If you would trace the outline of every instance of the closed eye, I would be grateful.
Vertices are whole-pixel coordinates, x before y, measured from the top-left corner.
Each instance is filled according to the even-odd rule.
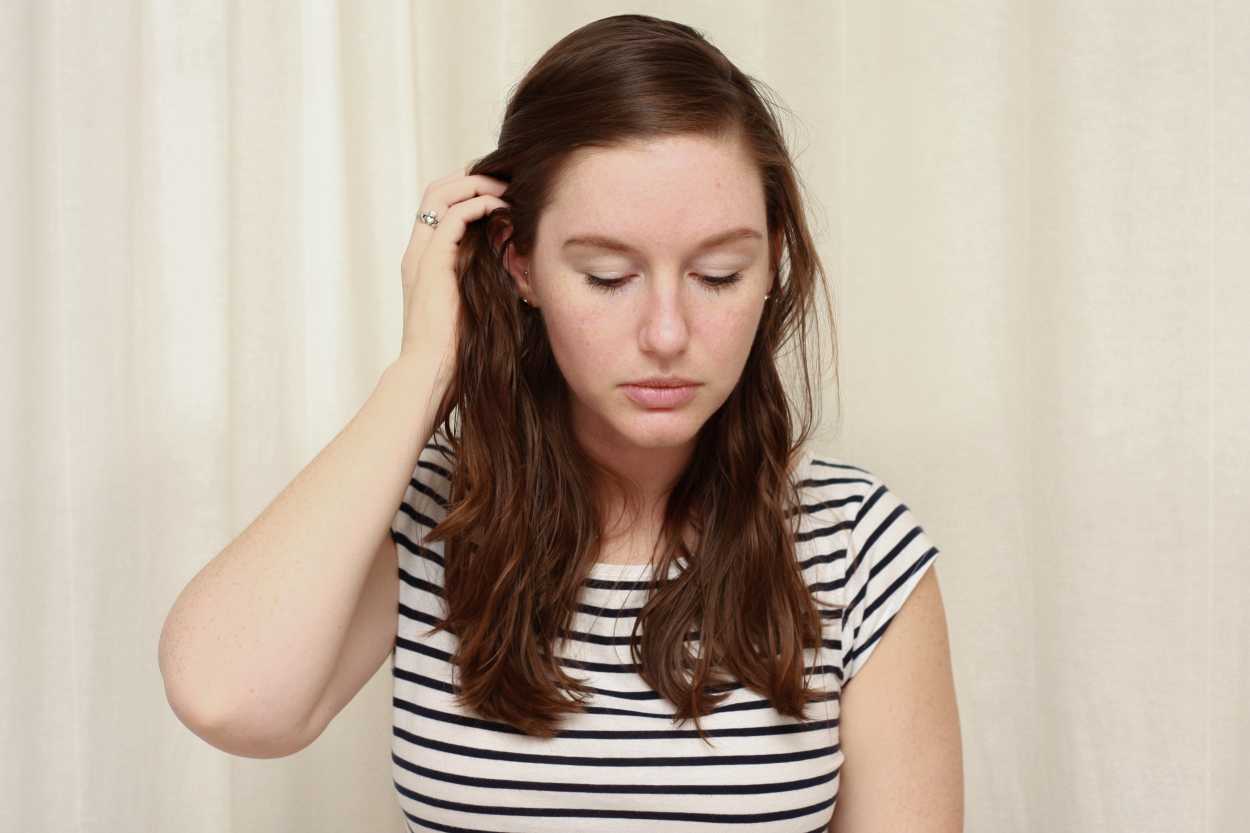
[[[727,276],[698,275],[709,289],[715,292],[719,292],[740,281],[743,273],[739,271]],[[606,279],[590,274],[584,274],[589,285],[601,291],[609,293],[619,290],[626,282],[626,278]]]

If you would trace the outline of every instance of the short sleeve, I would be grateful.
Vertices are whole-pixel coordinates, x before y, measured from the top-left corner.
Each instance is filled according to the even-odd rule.
[[[851,546],[847,555],[841,642],[843,654],[844,685],[859,672],[872,654],[893,619],[929,567],[934,563],[939,551],[906,504],[877,477],[863,469],[868,484],[851,529]]]
[[[428,442],[422,449],[401,503],[393,517],[391,525],[391,537],[395,541],[398,555],[401,579],[431,579],[437,574],[441,574],[443,542],[426,542],[425,535],[445,517],[447,511],[452,463],[449,449],[438,441],[437,437]]]

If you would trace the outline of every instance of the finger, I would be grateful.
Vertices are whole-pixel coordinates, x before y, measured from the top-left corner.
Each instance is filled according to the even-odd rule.
[[[463,178],[471,175],[470,172],[475,161],[471,159],[462,166],[459,170],[451,171],[429,183],[426,190],[428,192],[432,186]]]
[[[419,215],[424,211],[433,211],[440,222],[452,206],[480,195],[491,195],[498,196],[505,192],[509,184],[484,175],[475,175],[467,177],[460,177],[443,184],[432,183],[427,190],[423,205],[428,206],[418,211],[410,237],[410,244],[422,239],[428,239],[433,233],[434,227],[424,222]]]
[[[468,224],[480,219],[497,208],[507,205],[503,200],[492,194],[483,194],[472,198],[458,202],[450,206],[445,217],[441,217],[431,239],[431,247],[427,254],[435,256],[442,267],[454,266],[459,242],[463,237]]]
[[[510,184],[484,175],[471,175],[456,178],[440,183],[432,183],[426,192],[424,203],[428,205],[441,205],[444,209],[453,204],[483,194],[492,194],[501,197]]]
[[[463,178],[466,172],[453,170],[434,180],[427,184],[426,190],[427,194],[433,186]]]

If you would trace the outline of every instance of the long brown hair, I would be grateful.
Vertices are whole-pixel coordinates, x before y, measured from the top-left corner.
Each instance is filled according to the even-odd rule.
[[[539,218],[572,151],[678,134],[730,137],[743,142],[763,177],[774,284],[740,380],[728,398],[700,430],[691,462],[669,493],[653,563],[655,584],[631,634],[631,654],[644,681],[676,707],[675,723],[693,718],[700,737],[708,741],[698,720],[729,694],[710,690],[736,682],[766,695],[777,712],[805,721],[806,704],[827,699],[829,692],[806,687],[803,648],[821,648],[821,617],[794,554],[800,497],[790,469],[812,431],[813,401],[807,354],[808,323],[816,286],[828,287],[804,217],[798,181],[770,96],[690,26],[642,15],[623,14],[594,21],[559,40],[531,68],[510,96],[496,149],[469,169],[509,183],[503,207],[468,228],[460,244],[457,267],[461,305],[455,372],[434,422],[455,462],[447,515],[425,539],[445,542],[443,594],[448,613],[438,628],[458,636],[459,704],[534,736],[554,737],[562,715],[579,711],[589,690],[563,670],[551,646],[567,635],[583,582],[598,555],[603,531],[594,484],[621,481],[582,452],[571,429],[568,387],[555,361],[539,313],[519,302],[514,281],[502,263],[509,244],[522,256],[532,252]],[[791,340],[797,342],[802,411],[796,420],[775,359]],[[692,654],[686,635],[697,637],[701,651]],[[677,578],[667,579],[672,564],[684,565]],[[685,529],[694,530],[693,547],[687,547]]]

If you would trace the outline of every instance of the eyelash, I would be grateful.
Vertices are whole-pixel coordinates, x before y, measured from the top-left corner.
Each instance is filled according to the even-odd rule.
[[[719,292],[738,282],[742,276],[742,272],[740,271],[727,276],[716,276],[700,275],[709,289],[715,292]],[[585,274],[588,285],[605,293],[609,293],[619,290],[625,282],[625,278],[613,279],[606,279],[590,274]]]

